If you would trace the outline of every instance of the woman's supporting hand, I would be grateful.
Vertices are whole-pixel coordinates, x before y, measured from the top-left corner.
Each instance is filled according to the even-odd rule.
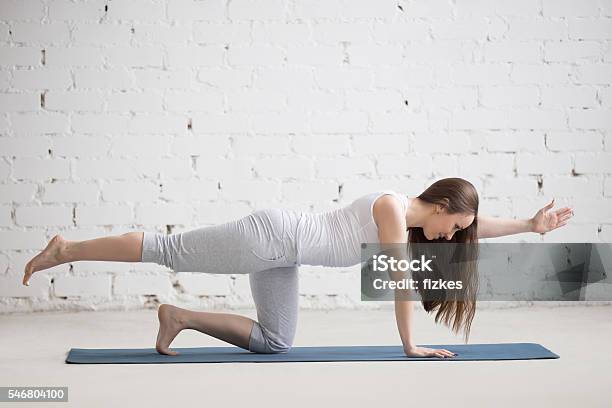
[[[419,347],[415,346],[407,349],[404,349],[405,353],[408,357],[439,357],[443,358],[456,356],[456,354],[445,349],[435,349],[423,347]]]
[[[573,209],[566,207],[553,211],[549,211],[554,204],[554,198],[549,204],[539,210],[530,220],[531,228],[532,232],[540,233],[542,234],[553,230],[562,226],[566,225],[568,220],[573,216]]]

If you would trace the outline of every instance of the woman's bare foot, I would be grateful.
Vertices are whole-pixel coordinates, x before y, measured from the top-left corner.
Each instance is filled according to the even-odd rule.
[[[26,265],[22,284],[29,286],[29,280],[33,273],[42,270],[47,269],[65,262],[64,254],[68,242],[62,236],[58,234],[51,239],[44,250],[30,260]]]
[[[173,355],[177,355],[180,353],[169,350],[169,345],[180,332],[186,327],[183,320],[180,308],[167,304],[161,304],[158,310],[158,318],[160,324],[156,344],[156,349],[160,354]]]

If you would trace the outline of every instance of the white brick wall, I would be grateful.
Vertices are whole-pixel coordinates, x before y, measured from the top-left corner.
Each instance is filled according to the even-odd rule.
[[[612,221],[612,0],[204,0],[1,0],[0,5],[0,311],[94,307],[101,301],[114,308],[157,300],[242,306],[250,301],[247,276],[175,275],[159,265],[85,262],[60,266],[35,277],[27,290],[20,285],[24,264],[58,232],[70,239],[86,239],[136,230],[181,231],[236,219],[256,209],[281,205],[303,210],[323,211],[338,208],[364,193],[389,187],[415,196],[436,179],[457,175],[473,182],[480,191],[482,213],[507,217],[528,217],[555,196],[559,206],[572,205],[577,214],[568,226],[544,236],[525,234],[503,238],[508,241],[611,241]],[[301,293],[308,308],[340,303],[360,308],[356,268],[341,268],[337,276],[328,270],[305,267]]]

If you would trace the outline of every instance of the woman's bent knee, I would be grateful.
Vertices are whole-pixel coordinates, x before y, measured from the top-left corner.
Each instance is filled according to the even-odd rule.
[[[284,353],[288,352],[291,348],[291,344],[285,343],[286,342],[281,342],[269,341],[268,343],[268,347],[269,353]]]
[[[286,353],[292,348],[292,341],[288,339],[283,339],[279,337],[271,335],[267,330],[263,329],[261,325],[257,322],[254,322],[249,341],[249,350],[253,352],[270,354],[275,353]]]
[[[291,346],[287,345],[281,345],[281,346],[271,343],[266,343],[259,347],[255,347],[255,350],[250,350],[258,353],[273,354],[284,353],[288,352],[291,348]]]

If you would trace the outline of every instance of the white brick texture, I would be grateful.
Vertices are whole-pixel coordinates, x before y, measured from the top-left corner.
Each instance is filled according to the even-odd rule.
[[[257,209],[279,206],[306,211],[327,211],[347,205],[361,194],[390,187],[413,197],[438,178],[456,176],[468,179],[479,189],[482,213],[506,217],[529,217],[555,196],[559,206],[573,205],[576,215],[566,228],[548,236],[507,236],[508,243],[524,239],[540,242],[611,241],[612,221],[612,1],[605,0],[106,0],[1,0],[0,5],[0,309],[27,311],[94,305],[101,300],[120,309],[126,301],[149,305],[152,299],[198,304],[203,301],[240,306],[250,299],[247,276],[174,273],[159,265],[83,262],[34,276],[30,289],[19,285],[24,266],[57,232],[70,239],[84,239],[132,231],[178,232],[237,219]],[[357,267],[334,271],[305,266],[299,293],[314,307],[332,304],[330,297],[360,308]]]

